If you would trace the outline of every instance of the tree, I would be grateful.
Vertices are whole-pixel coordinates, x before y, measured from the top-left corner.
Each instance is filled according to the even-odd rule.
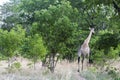
[[[101,0],[73,0],[44,0],[12,0],[8,3],[2,7],[2,14],[3,16],[5,11],[6,17],[1,19],[4,23],[3,22],[2,28],[4,28],[10,31],[11,27],[12,27],[17,24],[21,24],[26,30],[26,36],[30,36],[32,37],[32,39],[35,34],[39,34],[42,38],[42,40],[46,43],[44,44],[47,48],[48,53],[46,54],[50,59],[48,60],[52,63],[50,66],[50,71],[54,71],[55,66],[55,62],[54,58],[58,52],[63,59],[67,59],[72,61],[75,57],[79,44],[81,44],[86,37],[88,33],[88,31],[87,33],[89,27],[94,27],[96,32],[94,38],[91,39],[90,47],[91,46],[93,46],[92,50],[91,50],[93,58],[96,56],[101,57],[99,56],[105,55],[105,57],[108,57],[104,54],[109,54],[113,55],[109,50],[114,50],[116,55],[116,48],[119,52],[117,45],[118,47],[119,42],[120,24],[120,11],[119,13],[120,5],[120,0],[105,0],[107,1]],[[26,50],[30,48],[30,45],[28,48],[29,42],[30,41],[25,40],[24,49]],[[113,42],[113,43],[109,45],[107,44],[112,42],[111,41]],[[109,39],[113,39],[114,40],[108,40]],[[96,53],[102,53],[100,54],[96,55],[98,54]],[[16,3],[18,4],[16,6],[15,2]],[[101,44],[103,48],[101,48]]]
[[[119,42],[120,39],[119,34],[115,33],[111,30],[112,31],[108,30],[102,30],[98,32],[99,36],[95,36],[94,38],[95,38],[91,44],[93,46],[91,52],[92,50],[92,57],[91,58],[93,59],[94,63],[98,64],[98,62],[101,66],[101,62],[104,66],[105,61],[109,60],[110,59],[115,59],[119,57],[119,51],[120,53],[119,46],[120,40]]]
[[[78,42],[76,38],[78,36],[79,30],[76,29],[78,28],[77,21],[78,23],[77,17],[79,17],[79,14],[77,9],[76,8],[72,8],[72,7],[68,1],[62,1],[57,5],[51,5],[47,8],[49,9],[43,9],[39,11],[35,11],[35,18],[36,22],[33,23],[33,28],[32,26],[33,33],[36,31],[43,36],[44,41],[45,40],[49,53],[50,58],[52,65],[51,63],[50,70],[53,71],[54,71],[54,66],[55,68],[54,63],[55,65],[54,60],[54,59],[57,53],[61,53],[59,54],[63,56],[74,54],[72,53],[77,50],[75,49],[76,45],[74,45]]]
[[[21,46],[23,41],[25,37],[25,30],[23,29],[18,25],[19,26],[12,28],[14,29],[9,30],[11,31],[9,32],[5,30],[5,31],[1,29],[0,30],[0,47],[1,51],[0,52],[7,57],[8,57],[8,61],[10,62],[10,57],[11,59],[14,55],[15,56],[16,53],[14,52],[18,50],[19,52],[20,46]],[[12,64],[10,63],[7,65],[9,66]]]
[[[98,59],[97,58],[102,60],[106,59],[108,59],[109,58],[107,54],[111,55],[112,56],[113,54],[118,56],[119,51],[119,50],[117,51],[118,53],[116,53],[117,46],[119,43],[120,35],[119,37],[120,29],[120,22],[119,24],[120,20],[120,10],[119,12],[120,8],[120,1],[118,0],[108,0],[110,1],[106,0],[107,1],[101,0],[90,0],[92,1],[86,0],[78,0],[72,1],[74,0],[69,0],[71,3],[73,7],[77,7],[80,13],[80,18],[81,16],[80,21],[82,18],[82,22],[79,23],[79,25],[83,26],[82,29],[84,30],[88,27],[95,27],[95,36],[91,41],[91,46],[93,46],[91,51],[92,55],[93,60],[94,59]],[[112,52],[114,53],[111,53],[110,51],[113,50]],[[94,61],[98,61],[100,60],[96,60]],[[104,55],[104,59],[103,58]]]
[[[6,3],[2,6],[0,6],[1,10],[1,16],[0,14],[1,19],[0,20],[3,22],[1,27],[4,29],[8,30],[12,29],[12,27],[16,24],[20,24],[29,31],[30,24],[31,25],[34,21],[34,12],[36,11],[40,11],[38,10],[49,8],[47,7],[51,4],[56,4],[57,0],[10,0],[10,1]]]
[[[0,27],[5,30],[9,30],[10,32],[10,28],[11,30],[13,26],[14,27],[16,25],[21,23],[21,21],[24,21],[19,17],[19,13],[16,11],[18,10],[17,7],[18,9],[17,5],[19,4],[20,0],[10,0],[10,1],[1,6],[0,7],[0,12],[1,10],[0,18],[1,16],[0,20],[2,23],[2,25]]]
[[[23,55],[28,58],[32,60],[34,63],[34,70],[35,68],[35,64],[39,59],[43,60],[44,59],[46,54],[47,54],[47,50],[45,46],[44,47],[44,43],[41,36],[38,34],[33,35],[35,36],[29,36],[26,38],[22,47]]]
[[[75,57],[75,54],[72,53],[75,53],[77,45],[74,45],[79,41],[75,38],[78,36],[79,32],[78,25],[78,21],[79,13],[77,9],[72,7],[68,1],[62,0],[61,1],[55,0],[45,1],[41,0],[37,1],[39,0],[19,0],[17,7],[16,5],[11,7],[8,5],[10,8],[14,9],[14,11],[10,10],[12,13],[17,14],[18,20],[20,20],[18,23],[24,26],[24,28],[26,28],[27,35],[33,35],[37,33],[38,34],[40,34],[45,42],[45,46],[46,45],[49,52],[49,54],[48,54],[51,58],[53,57],[52,63],[54,63],[54,58],[57,53],[59,53],[66,58],[68,53],[69,57],[69,60],[73,58],[71,57]],[[10,21],[11,17],[8,21],[9,24]],[[17,1],[15,0],[15,1],[16,3]],[[7,20],[7,19],[8,18],[4,19]],[[54,67],[55,66],[51,67],[54,68]],[[14,0],[13,3],[14,4]],[[31,6],[32,4],[32,8]]]

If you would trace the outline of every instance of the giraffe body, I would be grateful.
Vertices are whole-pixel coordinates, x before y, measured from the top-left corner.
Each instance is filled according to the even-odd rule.
[[[85,54],[83,55],[85,56],[89,55],[90,49],[88,44],[84,43],[81,47],[80,51],[78,53],[79,56],[81,56],[81,54]]]
[[[82,68],[81,68],[83,71],[83,66],[84,58],[87,58],[85,57],[89,58],[90,53],[90,49],[89,44],[92,34],[93,32],[94,34],[94,28],[90,28],[90,32],[88,37],[85,39],[84,43],[83,43],[78,51],[78,71],[79,73],[79,69],[80,65],[79,67],[80,57],[82,57],[82,61],[81,59],[82,64]]]

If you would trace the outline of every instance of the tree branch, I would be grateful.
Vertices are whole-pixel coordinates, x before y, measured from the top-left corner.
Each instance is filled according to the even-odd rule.
[[[115,9],[120,13],[120,8],[114,0],[113,0],[113,4]]]

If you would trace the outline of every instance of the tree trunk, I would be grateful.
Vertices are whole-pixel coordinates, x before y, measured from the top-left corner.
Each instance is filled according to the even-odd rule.
[[[50,58],[48,56],[50,55],[46,55],[44,60],[42,60],[42,67],[49,67],[47,66],[48,64],[48,60],[46,59]]]
[[[33,60],[34,65],[33,66],[34,70],[36,70],[36,65],[35,67],[36,61],[36,57],[34,57],[34,62]]]
[[[34,70],[36,70],[35,61],[34,62]]]
[[[49,68],[52,73],[54,73],[55,68],[57,64],[59,57],[59,55],[57,55],[54,53],[52,53],[49,58],[49,65],[50,63]]]
[[[11,62],[9,56],[8,58],[8,68],[12,67],[11,66]]]
[[[50,56],[49,60],[50,62],[50,68],[49,68],[52,73],[54,72],[54,67],[55,69],[54,64],[55,66],[54,62],[54,58],[55,54],[53,52]]]

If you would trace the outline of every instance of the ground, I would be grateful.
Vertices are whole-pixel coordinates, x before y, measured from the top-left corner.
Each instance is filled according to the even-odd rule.
[[[84,70],[85,71],[77,72],[77,61],[75,62],[70,63],[66,61],[64,61],[58,62],[57,67],[56,65],[55,71],[56,72],[52,73],[46,68],[43,68],[41,62],[37,62],[35,71],[32,64],[33,63],[29,60],[24,58],[18,58],[17,61],[21,63],[21,65],[20,69],[14,70],[9,71],[8,66],[8,65],[7,61],[3,60],[0,63],[0,80],[112,80],[112,78],[105,73],[98,73],[97,74],[96,69],[92,68],[94,67],[89,68],[89,71],[86,66]],[[109,65],[114,66],[117,68],[119,68],[120,64],[120,62],[116,62]],[[117,66],[115,66],[116,64]]]

